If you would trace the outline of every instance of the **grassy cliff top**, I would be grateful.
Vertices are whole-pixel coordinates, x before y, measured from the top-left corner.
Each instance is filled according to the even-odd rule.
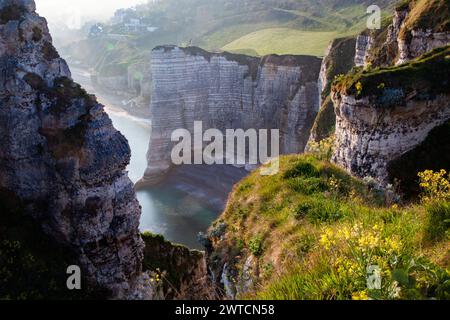
[[[347,75],[339,77],[333,84],[333,90],[341,94],[349,95],[353,95],[359,98],[370,96],[377,96],[381,99],[395,91],[399,97],[405,97],[409,95],[410,98],[423,99],[427,99],[432,97],[437,94],[446,94],[450,93],[450,87],[448,75],[450,72],[450,46],[436,49],[414,60],[400,66],[384,67],[378,68],[371,70],[364,70],[360,68],[355,69]],[[390,106],[389,100],[384,104],[380,102],[381,105]]]
[[[281,299],[361,299],[370,297],[386,299],[403,298],[449,297],[449,288],[444,286],[450,277],[450,273],[444,269],[449,267],[448,223],[443,222],[450,214],[450,204],[445,202],[428,206],[419,204],[403,206],[388,204],[389,192],[380,190],[368,181],[364,182],[354,178],[327,161],[323,161],[312,155],[294,155],[281,157],[281,172],[274,176],[260,176],[257,170],[235,187],[224,213],[211,229],[215,250],[211,257],[212,262],[222,259],[237,270],[235,279],[238,283],[248,256],[253,255],[258,261],[260,277],[254,280],[257,285],[244,298]],[[382,290],[367,291],[367,268],[372,265],[378,266],[382,276]]]
[[[127,39],[118,41],[110,38],[106,35],[88,39],[65,48],[64,52],[98,70],[104,65],[121,63],[128,56],[132,56],[141,61],[147,59],[141,54],[150,52],[155,46],[166,44],[176,44],[180,46],[192,45],[201,47],[211,51],[222,50],[254,56],[262,56],[270,54],[286,54],[322,56],[329,42],[335,38],[357,34],[366,27],[367,8],[371,1],[362,0],[283,0],[270,0],[266,1],[254,0],[245,1],[237,0],[166,0],[137,6],[137,14],[146,24],[159,28],[153,32],[129,35],[122,24],[105,26],[105,34],[125,34]],[[376,1],[384,9],[392,6],[397,0]],[[392,10],[386,9],[382,12],[389,15]],[[101,67],[95,66],[99,62]]]

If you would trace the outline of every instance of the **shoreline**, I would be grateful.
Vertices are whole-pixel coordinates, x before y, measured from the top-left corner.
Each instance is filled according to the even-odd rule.
[[[101,87],[93,85],[90,78],[91,74],[88,69],[83,67],[70,65],[69,67],[72,73],[72,79],[83,87],[89,93],[95,95],[99,103],[101,103],[107,109],[117,112],[125,112],[128,116],[133,117],[140,121],[151,121],[150,112],[150,106],[144,110],[144,108],[130,108],[125,106],[123,102],[126,100],[130,101],[134,99],[139,99],[139,96],[120,96]]]
[[[134,188],[139,197],[150,197],[156,189],[164,194],[179,193],[183,194],[186,199],[194,199],[198,206],[214,212],[211,221],[207,221],[209,225],[220,216],[227,204],[229,195],[233,192],[234,185],[250,173],[243,168],[223,165],[208,166],[204,165],[193,165],[191,166],[179,166],[173,167],[167,172],[161,175],[161,179],[148,181],[147,182],[144,169],[141,176],[137,175]],[[142,116],[142,114],[133,112],[122,105],[123,98],[112,95],[91,85],[89,71],[74,67],[73,72],[73,78],[89,92],[95,95],[110,117],[121,118],[125,121],[130,121],[137,125],[151,126],[151,119]],[[134,147],[144,148],[148,149],[150,134],[146,139],[133,137]],[[175,239],[175,241],[183,243],[189,247],[196,247],[192,239],[184,241]],[[140,205],[148,206],[158,198],[148,199]],[[190,216],[190,212],[181,212],[180,221]],[[122,132],[128,139],[132,139],[129,132]],[[162,232],[170,241],[174,239],[166,233]],[[143,215],[152,213],[148,207]],[[146,225],[141,222],[140,228],[145,229]],[[168,213],[161,213],[156,213],[161,217]],[[174,203],[177,211],[180,204]],[[165,223],[170,223],[170,215]],[[194,235],[187,235],[188,239]]]

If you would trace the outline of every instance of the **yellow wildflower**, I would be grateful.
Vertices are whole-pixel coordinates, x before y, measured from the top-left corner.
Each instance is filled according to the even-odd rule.
[[[361,292],[356,292],[352,294],[352,299],[355,300],[369,300],[369,297],[367,292],[365,291],[359,291]]]
[[[330,250],[331,248],[335,243],[334,238],[334,234],[333,230],[328,228],[325,231],[322,235],[319,242],[321,246],[325,248],[326,250]]]

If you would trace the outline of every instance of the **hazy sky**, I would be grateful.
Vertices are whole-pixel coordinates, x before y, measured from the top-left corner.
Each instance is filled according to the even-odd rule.
[[[42,16],[46,17],[50,23],[65,22],[71,27],[75,27],[82,21],[94,18],[101,20],[111,17],[113,15],[114,11],[120,8],[127,8],[134,5],[147,2],[147,0],[36,0],[37,12]]]

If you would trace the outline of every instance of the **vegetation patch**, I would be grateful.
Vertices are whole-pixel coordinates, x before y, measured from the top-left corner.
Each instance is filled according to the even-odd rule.
[[[23,16],[26,12],[26,8],[22,6],[14,4],[13,5],[9,5],[4,7],[0,10],[0,24],[5,24],[9,22],[10,21],[16,21],[22,19]]]
[[[399,9],[409,9],[409,13],[401,32],[399,36],[403,39],[408,38],[408,34],[413,30],[419,29],[424,30],[431,30],[434,32],[446,32],[450,31],[450,4],[448,0],[413,0],[408,3],[404,3],[400,5]]]
[[[328,95],[321,107],[315,121],[311,132],[315,142],[321,141],[329,137],[334,134],[336,123],[336,116],[334,108],[334,104],[331,98],[331,95]]]
[[[32,39],[34,42],[38,42],[42,39],[43,35],[42,30],[37,26],[33,28],[32,31],[33,32]]]
[[[429,204],[427,208],[427,220],[425,234],[427,240],[435,242],[444,240],[450,238],[450,202],[440,202],[436,201]]]
[[[45,41],[42,48],[43,55],[46,60],[50,61],[55,59],[60,58],[60,55],[52,44],[51,42]],[[34,35],[33,36],[34,38]]]
[[[354,67],[354,61],[356,42],[356,37],[347,37],[333,40],[333,41],[330,45],[330,51],[323,62],[325,65],[327,70],[326,75],[327,82],[322,91],[322,104],[311,131],[311,136],[314,142],[318,142],[331,136],[334,132],[336,121],[336,117],[333,103],[331,97],[331,86],[334,79],[338,76],[346,73]]]
[[[405,101],[407,95],[408,99],[427,100],[433,99],[437,94],[446,94],[450,93],[450,85],[448,75],[450,72],[450,46],[446,46],[432,51],[415,60],[399,66],[389,67],[381,67],[371,70],[364,70],[361,68],[354,68],[349,74],[337,78],[333,85],[333,90],[341,94],[354,95],[358,99],[365,97],[374,97],[376,105],[383,107],[399,106],[399,102]]]
[[[317,56],[323,56],[326,48],[330,41],[338,36],[337,32],[329,31],[325,32],[317,31],[306,31],[284,28],[271,28],[254,32],[246,35],[224,46],[222,49],[233,52],[243,50],[251,50],[261,56],[277,53],[278,54],[297,54]]]
[[[202,263],[203,253],[199,251],[189,249],[181,245],[174,244],[165,240],[163,236],[153,234],[145,231],[142,235],[145,245],[143,267],[144,271],[149,271],[157,274],[152,281],[160,282],[166,295],[165,299],[174,299],[179,293],[178,291],[183,283],[189,283],[190,279],[194,274],[194,270]]]
[[[335,77],[342,74],[345,74],[349,71],[354,67],[354,58],[356,49],[356,37],[347,37],[345,38],[339,38],[332,41],[330,45],[331,47],[329,55],[326,57],[324,62],[326,66],[327,74],[326,72],[327,86],[323,90],[322,95],[323,99],[326,99],[330,93],[331,89],[331,84]]]
[[[0,226],[0,300],[58,300],[101,299],[106,297],[108,293],[94,290],[86,279],[82,279],[82,290],[69,291],[66,286],[68,266],[76,265],[78,260],[71,248],[63,246],[47,235],[41,229],[39,223],[25,213],[26,204],[9,191],[0,189],[0,205],[1,209]]]
[[[240,276],[249,255],[255,256],[261,269],[259,276],[255,276],[257,285],[239,298],[282,299],[425,299],[429,298],[448,299],[450,295],[449,278],[448,204],[442,201],[435,205],[420,203],[403,204],[393,202],[387,190],[375,190],[371,184],[356,179],[326,160],[318,160],[317,155],[308,155],[281,156],[280,172],[277,176],[263,177],[256,171],[242,181],[235,189],[229,200],[226,210],[216,223],[229,226],[220,238],[211,238],[214,250],[209,258],[220,268],[226,262],[231,275],[236,274],[236,280],[239,287]],[[367,279],[374,273],[382,278],[381,287],[367,288]],[[429,234],[440,235],[430,241]],[[238,245],[240,250],[232,249]]]
[[[418,173],[427,170],[432,170],[437,171],[444,169],[450,173],[450,120],[442,125],[433,129],[425,140],[415,148],[389,163],[387,168],[391,182],[398,185],[400,191],[405,199],[413,199],[417,198],[421,191],[419,184],[419,180]]]

